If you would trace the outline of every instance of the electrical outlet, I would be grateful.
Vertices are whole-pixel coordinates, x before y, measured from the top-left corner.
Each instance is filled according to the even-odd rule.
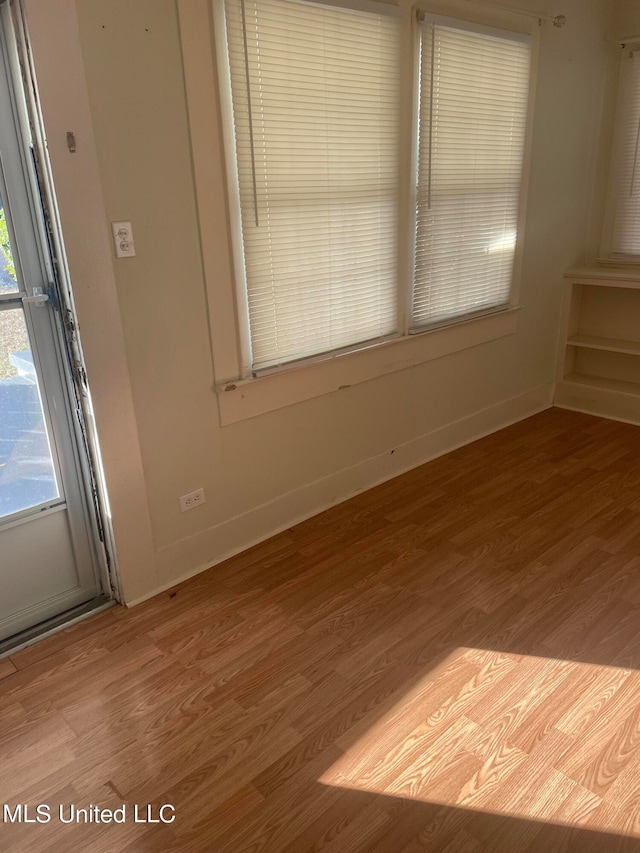
[[[131,222],[125,221],[111,222],[115,252],[118,258],[132,257],[136,255]]]
[[[181,512],[185,512],[200,506],[205,503],[205,492],[203,487],[194,491],[184,495],[179,498]]]

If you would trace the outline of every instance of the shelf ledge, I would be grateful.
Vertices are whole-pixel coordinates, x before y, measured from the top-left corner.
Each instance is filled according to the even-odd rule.
[[[567,338],[567,345],[576,347],[614,352],[635,355],[640,355],[640,341],[611,338],[578,333]]]
[[[640,382],[633,382],[613,379],[579,373],[571,373],[563,377],[563,382],[571,384],[586,386],[605,390],[636,397],[640,397]]]
[[[612,267],[590,267],[588,268],[577,268],[569,270],[564,273],[564,278],[574,284],[583,284],[615,288],[621,288],[640,289],[640,268],[627,269]]]

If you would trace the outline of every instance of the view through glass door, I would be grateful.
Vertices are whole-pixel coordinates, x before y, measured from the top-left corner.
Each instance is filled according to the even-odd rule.
[[[74,426],[74,416],[60,338],[40,206],[20,98],[12,84],[7,19],[3,18],[0,42],[0,614],[0,641],[101,596],[102,586],[93,543],[83,476],[83,461]]]

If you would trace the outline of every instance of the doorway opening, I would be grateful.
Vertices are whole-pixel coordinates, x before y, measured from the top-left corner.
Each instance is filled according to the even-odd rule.
[[[108,510],[91,407],[48,158],[23,12],[18,0],[0,4],[0,551],[2,558],[0,565],[0,655],[120,599]]]

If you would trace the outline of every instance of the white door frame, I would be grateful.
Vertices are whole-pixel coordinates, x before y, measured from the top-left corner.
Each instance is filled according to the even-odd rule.
[[[39,392],[38,397],[57,488],[40,495],[41,501],[1,516],[0,527],[1,547],[7,562],[6,595],[0,608],[0,648],[10,647],[26,634],[33,635],[53,620],[60,621],[68,614],[104,604],[105,597],[112,597],[107,571],[108,551],[102,545],[100,510],[94,498],[93,480],[83,432],[79,397],[68,368],[71,362],[60,320],[64,315],[56,289],[57,278],[50,253],[33,162],[28,118],[21,86],[21,76],[9,7],[0,8],[0,112],[3,116],[0,173],[0,193],[7,218],[17,278],[16,287],[0,294],[2,316],[24,319]],[[36,302],[31,290],[44,295],[45,303]]]
[[[84,404],[89,439],[93,443],[99,494],[104,511],[105,534],[113,562],[113,574],[119,586],[117,593],[125,604],[151,595],[158,587],[156,560],[142,460],[113,267],[114,259],[104,201],[83,65],[74,0],[10,0],[18,28],[27,23],[21,39],[28,40],[28,58],[38,91],[37,105],[47,142],[42,164],[55,188],[55,198],[50,198],[55,235],[63,261],[58,272],[82,339],[82,353],[87,382]],[[68,132],[75,138],[75,151],[68,147]]]

